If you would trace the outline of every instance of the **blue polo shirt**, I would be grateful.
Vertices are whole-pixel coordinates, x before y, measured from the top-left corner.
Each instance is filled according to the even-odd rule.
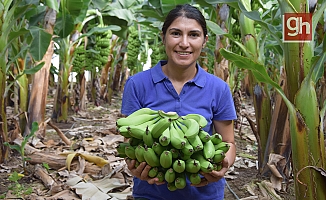
[[[162,110],[166,112],[173,111],[182,116],[191,113],[197,113],[202,115],[207,119],[208,124],[205,128],[206,132],[212,133],[212,120],[232,120],[236,119],[236,115],[232,95],[229,87],[227,83],[216,76],[206,72],[197,63],[197,73],[193,80],[188,81],[183,87],[179,95],[178,95],[169,79],[165,75],[162,70],[162,67],[167,61],[160,61],[157,65],[150,69],[136,74],[128,78],[125,85],[123,94],[121,112],[122,114],[129,115],[140,108],[147,107],[156,110]],[[224,178],[219,181],[203,187],[199,187],[189,186],[189,180],[187,185],[184,189],[171,192],[167,188],[166,184],[158,186],[149,184],[134,177],[133,197],[137,198],[139,197],[154,200],[172,200],[176,199],[211,200],[215,199],[219,200],[224,198],[225,179]]]

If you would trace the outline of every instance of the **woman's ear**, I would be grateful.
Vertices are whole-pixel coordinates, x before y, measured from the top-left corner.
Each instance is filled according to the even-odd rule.
[[[206,35],[204,39],[203,45],[203,49],[204,48],[208,40],[208,35]]]
[[[160,34],[163,44],[164,46],[165,44],[165,38],[163,32],[160,33]]]

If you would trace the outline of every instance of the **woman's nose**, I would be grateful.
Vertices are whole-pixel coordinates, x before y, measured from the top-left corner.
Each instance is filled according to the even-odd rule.
[[[183,36],[181,39],[180,43],[178,44],[182,47],[188,47],[189,45],[188,37],[187,36]]]

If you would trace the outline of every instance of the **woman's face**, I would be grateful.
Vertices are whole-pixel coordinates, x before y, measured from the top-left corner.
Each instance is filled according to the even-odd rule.
[[[197,60],[200,55],[202,49],[206,43],[208,37],[204,35],[203,30],[199,23],[196,20],[183,17],[177,17],[173,22],[168,28],[166,33],[163,37],[163,42],[165,46],[166,53],[168,57],[168,64],[174,66],[187,67],[195,65]]]

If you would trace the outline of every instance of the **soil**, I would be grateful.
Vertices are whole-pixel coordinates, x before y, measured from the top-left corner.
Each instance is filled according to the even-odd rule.
[[[285,192],[275,191],[280,198],[273,197],[265,193],[259,186],[262,182],[270,180],[258,176],[258,171],[256,166],[257,158],[257,144],[255,138],[249,125],[244,119],[241,124],[235,131],[235,135],[237,148],[237,159],[235,164],[226,175],[227,186],[225,189],[225,200],[244,199],[295,199],[293,193],[293,189],[290,184]],[[47,193],[43,191],[49,191],[40,179],[35,176],[35,165],[31,164],[27,162],[25,170],[23,168],[21,154],[14,150],[11,150],[9,159],[7,162],[0,165],[0,199],[62,199],[66,198],[53,198]],[[120,117],[119,111],[121,100],[119,95],[116,95],[110,105],[104,103],[98,107],[94,106],[92,102],[88,102],[87,111],[76,113],[69,113],[72,115],[66,123],[54,123],[57,127],[71,139],[76,138],[80,140],[90,137],[98,136],[103,137],[109,134],[117,134],[114,127],[116,119]],[[64,145],[54,130],[47,125],[46,136],[43,141],[44,144],[49,144],[50,141],[56,145],[50,147],[49,152],[59,151]],[[254,115],[250,99],[244,99],[242,108],[248,113],[253,116]],[[80,127],[85,127],[85,134],[71,136],[69,130]],[[13,176],[14,172],[23,174],[17,182],[8,179]],[[49,99],[49,105],[47,106],[48,118],[51,114],[52,99]],[[59,172],[54,170],[49,169],[49,173],[53,174]],[[29,188],[33,194],[24,194]],[[96,131],[89,129],[89,127],[94,127]],[[46,147],[42,147],[43,151],[47,151]],[[10,110],[6,113],[11,113],[11,108],[7,108]],[[104,126],[107,131],[102,131]],[[62,177],[55,176],[60,180]],[[132,199],[129,195],[127,199]],[[117,190],[114,192],[123,192]],[[69,189],[73,192],[76,190]],[[131,180],[130,176],[128,179]]]

